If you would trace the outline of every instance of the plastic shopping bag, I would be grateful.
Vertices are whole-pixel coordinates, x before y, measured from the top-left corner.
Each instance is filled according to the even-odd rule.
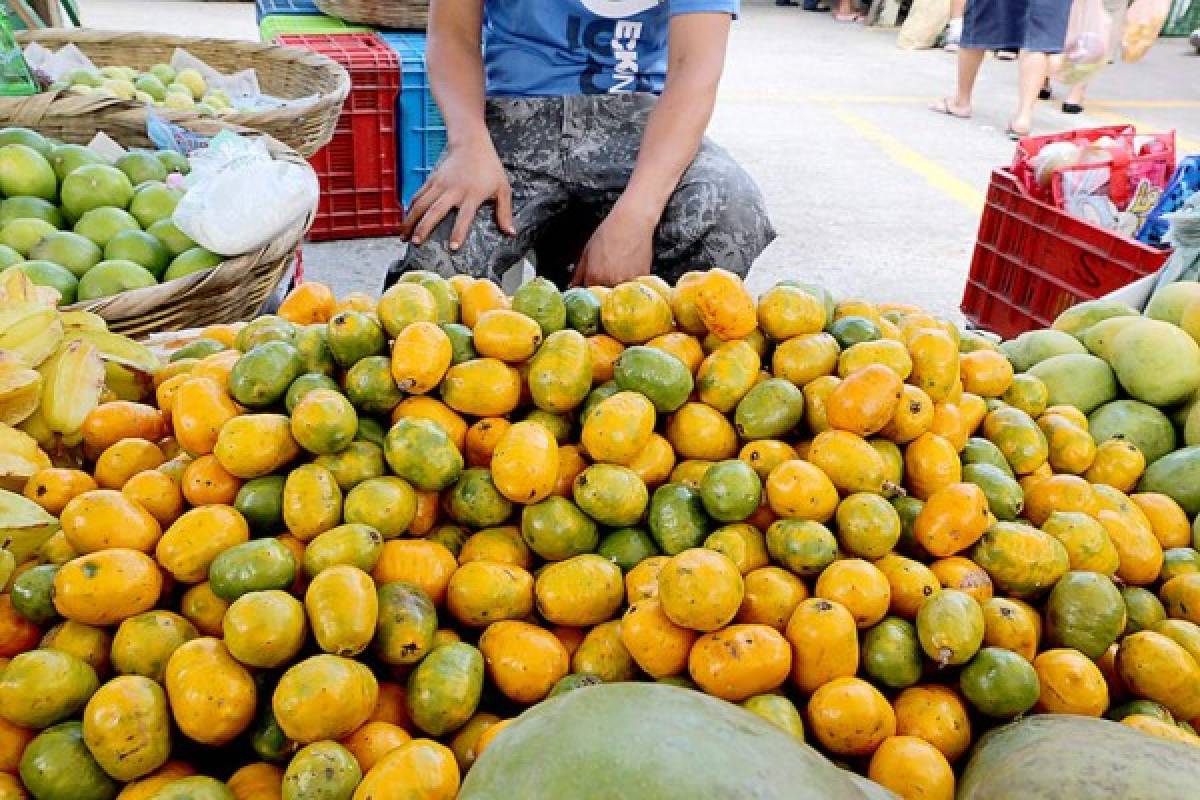
[[[1107,62],[1112,23],[1111,15],[1105,9],[1103,0],[1075,0],[1072,6],[1065,45],[1057,75],[1058,79],[1067,84],[1077,84],[1091,79]]]
[[[223,130],[204,148],[193,153],[190,159],[192,170],[185,180],[188,190],[175,209],[173,220],[179,229],[200,245],[219,255],[240,255],[264,246],[317,207],[319,188],[315,174],[310,167],[272,159],[262,141],[245,138]]]
[[[1123,60],[1128,63],[1136,62],[1144,57],[1159,36],[1170,10],[1170,0],[1133,0],[1127,11],[1122,39],[1122,48]]]
[[[897,42],[898,46],[904,49],[924,49],[933,47],[951,18],[951,0],[915,0],[899,32]]]

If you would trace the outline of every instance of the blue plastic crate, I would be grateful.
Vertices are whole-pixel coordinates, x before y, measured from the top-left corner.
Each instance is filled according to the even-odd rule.
[[[425,59],[426,35],[422,32],[380,32],[380,36],[400,56],[402,76],[401,88],[397,108],[397,124],[401,181],[400,192],[405,207],[435,166],[446,145],[446,132],[444,120],[434,100],[429,85]]]
[[[255,0],[256,10],[256,22],[260,23],[264,17],[271,15],[317,15],[322,13],[316,6],[313,0]]]

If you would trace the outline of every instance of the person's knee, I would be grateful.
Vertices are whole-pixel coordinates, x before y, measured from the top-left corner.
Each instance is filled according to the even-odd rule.
[[[499,276],[495,275],[502,237],[492,224],[492,218],[481,209],[461,246],[455,250],[451,248],[449,242],[458,212],[449,213],[419,245],[409,244],[399,264],[400,273],[422,270],[432,272],[447,278],[460,274],[497,280]],[[504,264],[501,273],[509,264]]]
[[[661,232],[667,251],[674,251],[690,264],[687,269],[705,269],[719,267],[744,276],[754,261],[776,237],[761,191],[749,176],[734,163],[734,169],[683,185],[673,199],[674,213]]]

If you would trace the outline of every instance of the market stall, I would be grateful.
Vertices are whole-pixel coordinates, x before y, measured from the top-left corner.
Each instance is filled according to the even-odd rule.
[[[784,279],[757,295],[723,269],[564,291],[538,277],[508,295],[491,280],[411,271],[377,297],[303,281],[263,313],[315,216],[335,235],[358,225],[354,187],[322,183],[296,149],[226,113],[213,80],[198,85],[160,48],[130,60],[83,34],[73,37],[92,65],[54,71],[55,88],[0,105],[27,126],[0,129],[0,800],[641,800],[1193,798],[1200,775],[1200,268],[1196,162],[1177,163],[1173,137],[1117,128],[1021,141],[1014,161],[994,174],[959,325],[913,306],[839,296],[835,288]],[[293,33],[310,49],[338,49],[358,81],[349,105],[374,129],[403,97],[405,35]],[[316,125],[334,137],[313,163],[333,166],[358,121],[323,114]],[[155,105],[183,92],[215,111],[210,120]],[[228,77],[252,50],[222,62],[188,39],[188,51]],[[122,100],[126,82],[152,102]]]
[[[699,786],[727,786],[723,797],[940,797],[1019,797],[1048,781],[1073,781],[1081,796],[1186,797],[1194,781],[1200,717],[1200,565],[1193,520],[1200,512],[1200,290],[1181,282],[1156,293],[1144,315],[1111,299],[1084,303],[1012,341],[956,327],[914,308],[835,298],[823,288],[785,281],[754,299],[731,273],[692,273],[673,287],[651,277],[614,288],[559,290],[537,279],[507,298],[491,281],[414,273],[376,299],[303,283],[274,314],[118,347],[104,340],[102,323],[55,307],[56,296],[13,267],[0,276],[1,409],[4,414],[2,655],[0,786],[38,798],[189,797],[512,797],[604,797],[635,780],[650,797],[693,797]],[[1049,767],[997,767],[1056,730],[1075,755]],[[653,748],[684,735],[687,748]]]

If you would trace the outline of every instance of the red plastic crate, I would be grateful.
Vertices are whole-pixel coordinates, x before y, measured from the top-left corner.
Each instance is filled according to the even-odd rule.
[[[1091,224],[1028,195],[1008,169],[996,169],[992,175],[961,308],[965,315],[975,324],[1008,338],[1033,328],[1048,327],[1061,312],[1079,302],[1103,296],[1159,269],[1169,254]]]
[[[338,34],[280,35],[277,43],[314,51],[329,57],[346,67],[351,79],[351,88],[330,143],[312,156],[309,161],[318,175],[321,191],[316,218],[308,234],[310,241],[396,235],[402,219],[402,209],[398,198],[396,124],[396,99],[402,81],[398,56],[376,33]]]

